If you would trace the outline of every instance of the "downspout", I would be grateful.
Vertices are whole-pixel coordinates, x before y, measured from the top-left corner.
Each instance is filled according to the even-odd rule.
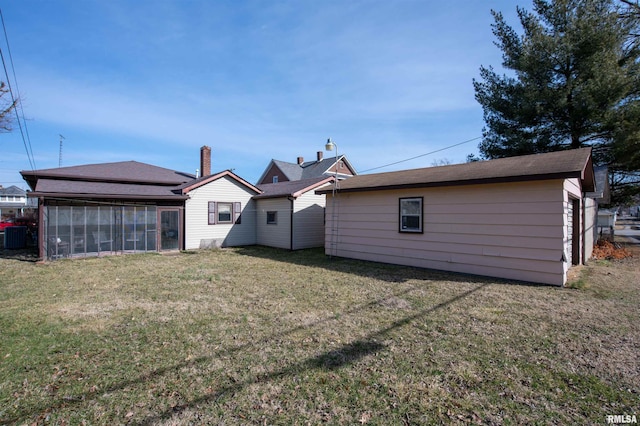
[[[291,203],[290,214],[290,250],[294,251],[294,204],[295,198],[293,197],[288,197],[288,199]]]

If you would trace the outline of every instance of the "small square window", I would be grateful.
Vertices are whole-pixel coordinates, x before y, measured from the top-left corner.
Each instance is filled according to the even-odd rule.
[[[266,223],[269,224],[277,224],[277,211],[267,211],[267,216]]]
[[[280,178],[276,175],[272,177],[272,183],[278,183],[279,179]]]
[[[413,198],[400,198],[400,223],[399,230],[400,232],[419,233],[423,232],[422,226],[423,218],[423,197],[417,197]]]

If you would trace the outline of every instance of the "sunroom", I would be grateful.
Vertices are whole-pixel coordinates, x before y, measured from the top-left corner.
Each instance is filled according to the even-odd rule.
[[[124,253],[150,252],[183,249],[183,238],[184,202],[188,197],[180,193],[179,186],[194,179],[191,175],[136,162],[121,162],[63,168],[21,172],[33,190],[28,196],[39,199],[39,233],[38,238],[39,256],[44,259],[57,259],[67,257],[85,257]]]
[[[150,205],[66,205],[51,205],[43,207],[44,225],[44,239],[45,251],[47,259],[55,259],[63,257],[78,257],[97,256],[106,254],[143,252],[174,249],[179,249],[179,216],[176,212],[161,210],[161,227],[158,226],[158,207]],[[159,227],[163,232],[158,232]]]

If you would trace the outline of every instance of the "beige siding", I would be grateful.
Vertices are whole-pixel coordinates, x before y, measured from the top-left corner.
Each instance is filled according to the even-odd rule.
[[[195,249],[209,245],[213,239],[218,245],[225,246],[234,246],[251,245],[256,243],[255,228],[255,201],[251,199],[254,193],[234,180],[227,177],[223,177],[193,190],[188,193],[190,198],[186,201],[185,210],[185,226],[186,230],[185,249]],[[241,224],[226,224],[208,225],[208,205],[209,201],[222,202],[240,202],[242,211]]]
[[[291,201],[287,198],[271,198],[269,199],[261,199],[257,200],[257,244],[278,248],[291,249]],[[267,224],[267,211],[277,211],[277,224]]]
[[[563,190],[563,180],[497,184],[340,194],[337,203],[337,229],[333,227],[332,215],[333,204],[328,195],[325,236],[326,254],[368,260],[560,285],[565,283],[565,266],[563,262],[565,211],[567,191]],[[399,233],[399,199],[403,197],[424,197],[423,234]],[[332,238],[336,241],[336,252],[332,251]]]
[[[312,190],[295,199],[294,205],[293,250],[316,247],[322,247],[324,244],[324,219],[325,195],[316,195]]]

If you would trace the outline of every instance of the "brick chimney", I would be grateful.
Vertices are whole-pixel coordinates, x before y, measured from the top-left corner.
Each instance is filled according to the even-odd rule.
[[[317,161],[319,162],[323,160],[323,151],[317,151]]]
[[[298,165],[302,165],[304,162],[304,158],[300,156],[301,157],[297,157],[297,163]]]
[[[211,173],[211,148],[208,146],[202,146],[200,152],[200,164],[201,176],[209,176]]]

